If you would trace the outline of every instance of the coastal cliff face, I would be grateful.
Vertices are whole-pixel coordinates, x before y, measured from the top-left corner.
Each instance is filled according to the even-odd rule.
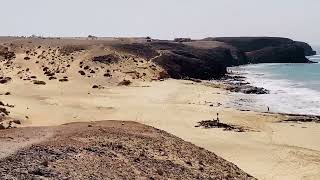
[[[207,38],[202,40],[177,42],[171,41],[164,41],[156,40],[146,43],[136,43],[122,44],[113,46],[118,50],[144,57],[150,60],[164,69],[168,77],[179,79],[188,78],[206,79],[219,78],[225,75],[227,67],[247,64],[252,63],[311,63],[305,56],[308,55],[313,55],[313,50],[307,43],[301,42],[297,42],[287,38],[267,37],[228,37],[226,38]]]
[[[249,63],[311,63],[305,56],[315,55],[316,52],[313,50],[311,46],[306,43],[302,42],[294,41],[290,39],[286,38],[270,37],[223,37],[219,38],[207,38],[203,40],[207,40],[223,42],[232,46],[246,53]]]
[[[304,42],[295,41],[295,44],[298,46],[303,48],[304,50],[305,56],[311,56],[316,55],[316,51],[314,51],[310,45]]]
[[[272,47],[281,45],[294,43],[294,41],[290,39],[286,38],[268,37],[218,37],[216,38],[207,38],[204,40],[208,40],[222,42],[229,44],[244,52],[249,52],[259,50],[268,47]]]
[[[272,47],[268,47],[258,50],[246,53],[247,56],[251,63],[306,63],[310,62],[305,56],[304,49],[296,45],[292,44],[287,44],[289,45],[284,45]]]
[[[226,72],[227,66],[233,64],[235,60],[230,50],[226,48],[222,47],[211,48],[205,49],[174,42],[166,41],[156,41],[151,43],[145,44],[138,43],[130,44],[119,44],[112,47],[120,51],[134,54],[148,59],[158,65],[162,67],[165,71],[168,77],[177,79],[190,78],[206,79],[219,78],[223,76]]]

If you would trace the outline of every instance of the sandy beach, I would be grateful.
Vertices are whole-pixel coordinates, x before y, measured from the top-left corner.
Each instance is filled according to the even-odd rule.
[[[134,121],[155,127],[163,130],[211,151],[235,164],[258,179],[318,179],[320,175],[320,145],[317,140],[320,136],[320,124],[312,123],[277,123],[286,117],[282,115],[253,112],[243,112],[230,108],[224,108],[223,104],[228,98],[228,92],[219,88],[212,87],[206,83],[195,83],[191,81],[175,80],[168,80],[160,82],[150,82],[138,83],[134,86],[126,87],[110,87],[96,90],[84,85],[80,85],[78,81],[74,80],[66,84],[54,83],[41,87],[23,84],[11,84],[4,91],[10,91],[13,95],[4,97],[3,101],[18,105],[14,108],[10,109],[12,117],[22,120],[24,126],[47,126],[58,125],[73,122],[82,122],[108,120],[127,120]],[[241,132],[224,131],[220,129],[210,129],[196,128],[197,122],[215,117],[218,112],[222,122],[247,127],[253,131]],[[218,102],[223,105],[218,107]],[[83,88],[72,88],[78,86]]]
[[[128,39],[97,41],[93,40],[55,39],[2,39],[5,46],[2,51],[4,58],[1,62],[1,107],[2,123],[9,124],[9,129],[1,131],[0,142],[6,146],[0,146],[0,157],[5,158],[33,145],[41,143],[48,143],[57,136],[57,131],[53,131],[49,126],[57,126],[74,122],[81,122],[86,123],[109,120],[122,121],[133,121],[163,130],[197,146],[204,148],[233,163],[245,172],[259,179],[267,180],[272,179],[320,179],[320,124],[315,122],[281,122],[290,118],[288,115],[239,110],[226,106],[232,94],[219,82],[171,79],[169,75],[174,77],[187,74],[198,76],[193,71],[193,66],[216,68],[216,64],[202,64],[207,62],[198,61],[195,65],[194,56],[185,53],[190,51],[207,58],[206,53],[212,53],[220,58],[224,51],[219,50],[189,49],[195,47],[169,42],[154,43],[154,48],[162,49],[157,51],[144,44],[130,44],[139,40]],[[216,128],[208,128],[196,127],[200,121],[216,118],[218,112],[221,123],[238,127],[242,130],[227,130]],[[174,60],[182,56],[190,64],[185,67]],[[11,132],[10,128],[13,124],[18,127],[17,135],[8,136]],[[185,48],[186,52],[179,51],[175,54],[169,51],[173,48]],[[205,41],[205,46],[210,46],[218,44]],[[209,73],[198,70],[205,78]],[[199,46],[204,43],[198,42],[193,46]]]

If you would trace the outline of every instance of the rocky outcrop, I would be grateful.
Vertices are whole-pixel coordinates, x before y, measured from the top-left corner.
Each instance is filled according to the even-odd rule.
[[[170,77],[175,78],[187,78],[206,79],[219,78],[223,76],[226,72],[227,66],[233,63],[234,59],[229,49],[221,47],[210,49],[202,49],[178,43],[162,43],[153,43],[153,47],[157,49],[157,50],[161,50],[162,54],[153,60],[157,64],[161,66],[166,70]]]
[[[221,47],[208,49],[199,48],[179,43],[167,41],[154,41],[147,44],[138,43],[128,44],[122,44],[114,45],[113,48],[119,50],[141,57],[143,57],[149,60],[162,67],[171,78],[182,79],[186,78],[207,79],[219,78],[223,76],[226,72],[226,67],[234,63],[235,59],[234,59],[230,50],[226,48]]]
[[[191,42],[192,41],[191,38],[176,38],[175,37],[174,42]]]
[[[15,54],[14,52],[8,50],[10,49],[6,47],[0,45],[0,57],[1,57],[6,60],[10,60],[14,59],[16,55]]]
[[[155,50],[154,50],[150,44],[138,43],[122,43],[120,44],[113,44],[112,47],[114,50],[131,54],[147,59],[150,59],[160,54]]]
[[[270,37],[220,37],[216,38],[207,38],[204,40],[209,40],[223,42],[231,45],[244,52],[249,52],[259,50],[267,47],[271,47],[294,43],[294,41],[290,39],[286,38]]]
[[[205,49],[210,50],[214,49],[218,47],[228,49],[230,52],[233,58],[232,57],[231,61],[226,62],[228,63],[227,66],[236,66],[241,65],[248,64],[248,60],[244,52],[228,44],[222,42],[214,41],[201,41],[203,40],[199,41],[184,42],[184,44],[190,46],[201,49]]]
[[[295,41],[295,44],[298,46],[303,48],[304,50],[305,56],[311,56],[316,55],[316,51],[314,51],[310,45],[304,42]]]
[[[311,62],[305,56],[313,55],[316,53],[307,43],[294,41],[290,39],[286,38],[272,37],[223,37],[219,38],[206,38],[205,40],[217,41],[221,42],[226,43],[236,48],[241,51],[246,53],[249,63],[307,63]]]
[[[100,56],[96,56],[92,58],[92,61],[97,62],[103,63],[105,64],[109,64],[118,62],[120,59],[117,55],[111,54],[107,54],[109,55]]]
[[[288,45],[284,45],[264,48],[259,50],[246,53],[247,56],[251,64],[252,63],[308,63],[312,62],[308,60],[305,56],[304,49],[294,44],[290,44]]]
[[[263,88],[253,86],[249,85],[243,85],[240,84],[236,85],[232,85],[226,88],[226,90],[228,90],[232,92],[240,92],[246,94],[268,94],[270,93],[269,90],[267,90]]]
[[[86,48],[85,46],[75,45],[67,45],[63,47],[59,50],[61,54],[62,55],[67,56],[75,52],[79,52],[85,50]]]
[[[186,56],[181,54],[177,54],[173,52],[166,52],[159,56],[158,58],[154,59],[154,62],[164,68],[169,76],[172,78],[179,79],[189,78],[206,79],[218,78],[223,76],[226,72],[226,66],[223,62],[219,62],[212,59],[206,59],[194,58]],[[229,54],[229,58],[231,58],[231,55]]]
[[[307,63],[311,62],[305,56],[313,53],[312,49],[308,44],[301,42],[296,42],[288,38],[268,37],[225,37],[220,38],[207,38],[203,40],[196,40],[180,41],[176,42],[172,41],[162,41],[158,40],[146,43],[124,43],[113,45],[114,49],[126,52],[152,61],[161,66],[171,78],[182,79],[187,78],[206,79],[219,78],[225,75],[227,67],[253,63]]]

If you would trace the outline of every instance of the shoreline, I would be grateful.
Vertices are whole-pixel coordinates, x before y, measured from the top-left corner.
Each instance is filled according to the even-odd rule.
[[[288,66],[281,64],[267,64],[265,65],[259,65],[239,67],[234,67],[228,70],[233,72],[231,75],[231,84],[235,84],[235,86],[252,86],[262,90],[257,92],[258,95],[254,95],[255,93],[246,93],[250,95],[235,94],[231,95],[232,98],[229,105],[243,110],[250,110],[262,112],[268,112],[268,107],[270,107],[270,112],[278,113],[306,115],[315,116],[320,115],[320,105],[319,107],[320,100],[318,97],[320,94],[319,88],[315,76],[309,78],[313,78],[305,84],[298,78],[296,81],[295,78],[286,78],[285,72],[283,76],[281,73],[283,71],[288,73],[294,70],[303,70],[308,67],[291,64]],[[311,69],[313,73],[316,69]]]
[[[57,84],[48,85],[39,89],[31,85],[27,89],[34,93],[29,94],[19,87],[25,87],[25,84],[9,85],[14,95],[5,97],[4,101],[20,105],[11,109],[11,116],[22,120],[22,124],[27,127],[42,126],[53,126],[73,122],[86,122],[106,120],[127,120],[134,121],[163,130],[198,146],[202,147],[235,164],[241,169],[259,179],[299,179],[303,177],[320,177],[320,167],[318,163],[320,159],[320,143],[316,143],[320,136],[320,124],[312,123],[279,123],[279,121],[287,119],[285,115],[277,114],[271,114],[249,111],[241,111],[231,108],[226,108],[217,104],[224,104],[230,93],[216,85],[205,82],[197,83],[190,81],[169,79],[164,81],[144,82],[133,86],[125,87],[113,86],[103,89],[92,90],[91,88],[69,89],[80,82],[72,81],[68,84],[58,85],[63,95],[58,92],[51,91],[51,86],[56,86]],[[207,129],[195,127],[199,121],[212,119],[218,111],[223,123],[247,127],[256,131],[242,132],[224,131],[220,129]],[[24,119],[26,114],[30,119]],[[301,163],[306,165],[301,169]]]

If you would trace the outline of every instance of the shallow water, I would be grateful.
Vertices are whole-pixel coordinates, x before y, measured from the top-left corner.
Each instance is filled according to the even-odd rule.
[[[230,105],[235,106],[241,109],[264,111],[266,111],[269,106],[271,111],[276,112],[286,113],[309,114],[320,115],[320,63],[315,64],[262,64],[248,65],[230,68],[230,70],[246,77],[248,82],[257,87],[263,87],[270,90],[270,94],[264,95],[245,95],[236,93],[231,95],[231,101],[227,104]],[[310,60],[320,62],[320,55],[308,57]]]

